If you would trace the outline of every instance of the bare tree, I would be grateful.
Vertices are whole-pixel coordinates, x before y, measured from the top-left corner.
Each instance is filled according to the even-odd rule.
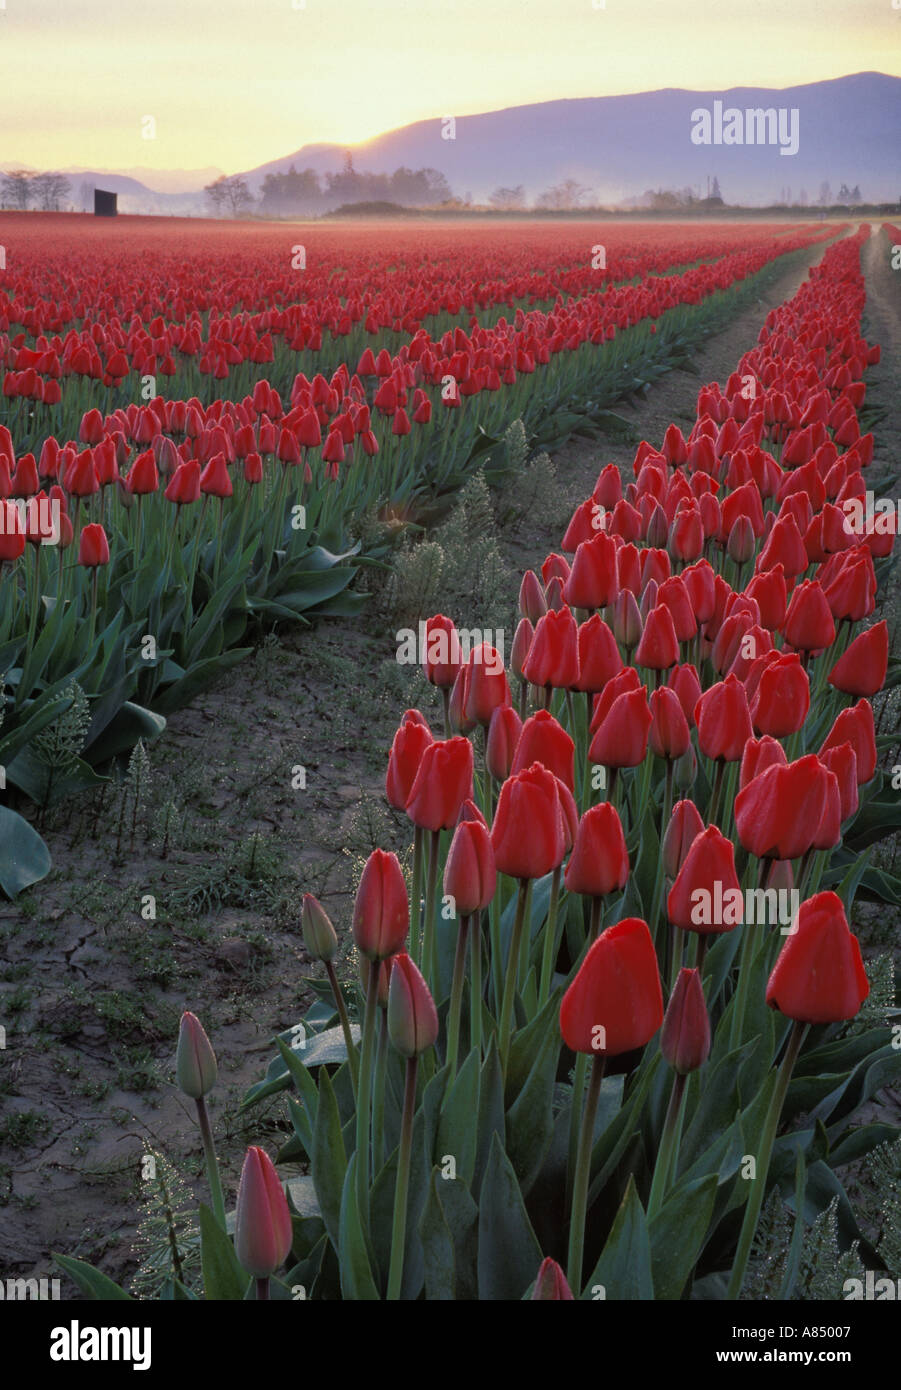
[[[64,200],[69,196],[71,189],[70,181],[58,172],[45,172],[34,175],[31,180],[31,190],[37,207],[45,211],[59,211]]]
[[[222,176],[204,189],[217,213],[227,210],[232,217],[237,217],[252,204],[252,195],[244,178]]]
[[[523,185],[519,185],[512,188],[502,187],[497,188],[489,197],[489,204],[497,210],[502,211],[520,210],[525,207],[525,193]]]
[[[536,201],[536,207],[551,210],[571,210],[579,207],[583,198],[590,190],[573,179],[568,179],[542,193]]]
[[[832,193],[831,186],[828,180],[824,180],[820,186],[818,202],[822,206],[832,206]]]
[[[27,171],[19,170],[6,172],[3,181],[3,198],[4,204],[18,210],[27,210],[31,200],[32,191],[33,175]]]

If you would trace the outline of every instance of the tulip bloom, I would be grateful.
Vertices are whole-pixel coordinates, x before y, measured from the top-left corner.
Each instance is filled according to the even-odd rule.
[[[510,771],[514,774],[537,762],[547,768],[567,786],[570,791],[574,791],[574,741],[549,711],[541,709],[523,723]]]
[[[473,795],[473,754],[471,741],[463,737],[456,736],[442,741],[433,741],[425,745],[405,808],[406,813],[415,826],[434,832],[452,828],[456,823],[463,802]]]
[[[402,949],[409,925],[409,909],[406,887],[400,864],[395,854],[375,849],[367,860],[356,895],[353,916],[353,933],[356,944],[361,953],[373,961],[385,959]]]
[[[710,758],[733,762],[741,758],[748,738],[752,737],[753,732],[746,694],[743,686],[736,676],[730,674],[725,680],[714,685],[701,696],[695,708],[694,717],[698,733],[698,744],[700,751]]]
[[[651,724],[649,737],[650,747],[656,756],[673,762],[686,753],[691,743],[689,726],[677,695],[672,689],[662,687],[652,692],[650,699]]]
[[[574,686],[579,680],[578,631],[575,618],[567,606],[557,612],[550,610],[540,618],[523,670],[524,677],[530,683],[540,687],[567,688]]]
[[[855,1017],[870,991],[857,939],[850,931],[841,898],[826,890],[803,902],[798,913],[795,932],[787,937],[768,981],[765,1001],[788,1017],[803,1023],[820,1024],[844,1021]]]
[[[679,646],[671,612],[667,606],[661,604],[651,609],[648,614],[642,634],[634,654],[636,664],[652,670],[665,670],[677,664],[679,659]]]
[[[858,635],[835,665],[828,678],[829,684],[843,693],[858,697],[870,697],[882,689],[886,678],[888,661],[888,634],[887,623],[883,620]]]
[[[802,582],[793,593],[782,629],[785,641],[797,650],[807,652],[823,650],[831,645],[835,637],[835,628],[832,614],[821,586],[816,580]]]
[[[589,750],[589,761],[612,768],[640,766],[646,755],[652,717],[647,701],[646,687],[642,686],[636,690],[628,691],[616,697],[594,735]]]
[[[673,925],[705,935],[724,933],[731,930],[743,920],[743,897],[734,864],[734,848],[731,841],[725,838],[714,824],[695,836],[680,868],[667,900],[667,915]]]
[[[841,830],[841,807],[837,777],[811,754],[784,766],[774,763],[748,783],[735,799],[735,821],[738,838],[744,847],[759,858],[794,859],[812,849],[830,849],[839,842]]]
[[[591,946],[561,1003],[560,1026],[564,1042],[573,1051],[594,1055],[616,1056],[642,1047],[653,1037],[663,1020],[663,1000],[656,955],[648,925],[639,918],[628,918],[608,927]]]
[[[779,739],[800,730],[806,719],[810,706],[810,691],[808,677],[797,654],[788,653],[780,655],[763,669],[751,707],[751,717],[757,731]]]
[[[235,1224],[235,1252],[242,1267],[258,1281],[259,1296],[268,1297],[259,1287],[259,1281],[266,1281],[284,1264],[291,1249],[293,1234],[290,1213],[283,1189],[271,1160],[262,1148],[253,1146],[247,1149],[239,1186]]]
[[[570,892],[599,898],[624,887],[629,875],[629,861],[621,819],[611,802],[603,802],[589,808],[583,815],[579,823],[571,856],[567,864],[564,877],[565,888]]]
[[[392,807],[401,811],[405,809],[425,749],[434,741],[427,722],[418,710],[406,710],[401,725],[395,734],[390,753],[385,786],[387,800]]]
[[[491,838],[497,869],[520,880],[540,878],[561,864],[566,853],[566,837],[557,778],[542,765],[537,763],[513,775],[502,785],[491,831]]]
[[[820,757],[830,749],[838,747],[849,741],[856,755],[858,785],[862,785],[872,778],[876,770],[877,756],[874,721],[872,708],[868,700],[862,698],[853,707],[840,711],[819,751]]]
[[[462,666],[457,679],[462,681],[461,698],[462,713],[470,728],[478,724],[488,727],[495,708],[512,704],[512,699],[502,659],[494,647],[484,643],[472,650],[468,663]]]
[[[426,621],[425,650],[423,670],[430,683],[443,689],[452,687],[462,663],[462,655],[457,630],[452,620],[439,613]]]
[[[665,874],[670,878],[675,879],[684,862],[693,841],[704,829],[704,823],[694,802],[687,800],[681,800],[675,805],[664,835],[661,849]]]
[[[95,568],[108,564],[110,560],[110,554],[108,542],[103,526],[98,523],[91,523],[84,527],[81,534],[79,548],[78,563],[84,567]]]
[[[453,898],[457,914],[462,917],[479,911],[488,906],[494,896],[496,885],[496,867],[490,833],[485,825],[477,820],[464,820],[457,825],[446,860],[443,879],[444,893]]]

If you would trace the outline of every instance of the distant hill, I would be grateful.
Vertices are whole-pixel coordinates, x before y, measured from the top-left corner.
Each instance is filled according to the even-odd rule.
[[[496,187],[523,185],[529,199],[570,177],[592,191],[588,200],[611,205],[634,199],[649,189],[693,187],[705,197],[708,177],[717,177],[726,203],[771,203],[789,186],[795,199],[803,188],[813,204],[824,181],[830,182],[834,196],[842,183],[859,186],[864,200],[887,201],[901,197],[901,163],[897,138],[901,125],[901,78],[870,72],[785,89],[743,88],[703,92],[672,89],[629,95],[558,100],[456,118],[454,139],[442,138],[442,117],[401,127],[359,145],[311,144],[243,173],[255,193],[267,173],[310,168],[321,174],[342,168],[348,147],[359,172],[390,172],[399,167],[434,167],[444,174],[456,194],[483,203]],[[784,156],[772,145],[695,145],[691,141],[692,112],[720,100],[726,108],[798,108],[799,152]]]

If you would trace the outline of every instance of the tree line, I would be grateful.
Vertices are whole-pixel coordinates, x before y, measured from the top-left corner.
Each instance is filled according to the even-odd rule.
[[[3,175],[0,197],[4,208],[25,211],[32,207],[45,211],[60,211],[71,193],[71,182],[59,172],[32,172],[24,170],[12,170]]]

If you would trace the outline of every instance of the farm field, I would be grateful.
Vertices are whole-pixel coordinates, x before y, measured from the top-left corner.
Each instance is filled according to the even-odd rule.
[[[368,224],[358,227],[0,213],[0,521],[0,938],[4,1073],[0,1213],[8,1273],[35,1278],[52,1266],[72,1297],[167,1299],[835,1299],[866,1270],[891,1268],[896,1213],[883,1207],[898,1136],[895,960],[899,914],[897,559],[899,303],[892,222]]]

